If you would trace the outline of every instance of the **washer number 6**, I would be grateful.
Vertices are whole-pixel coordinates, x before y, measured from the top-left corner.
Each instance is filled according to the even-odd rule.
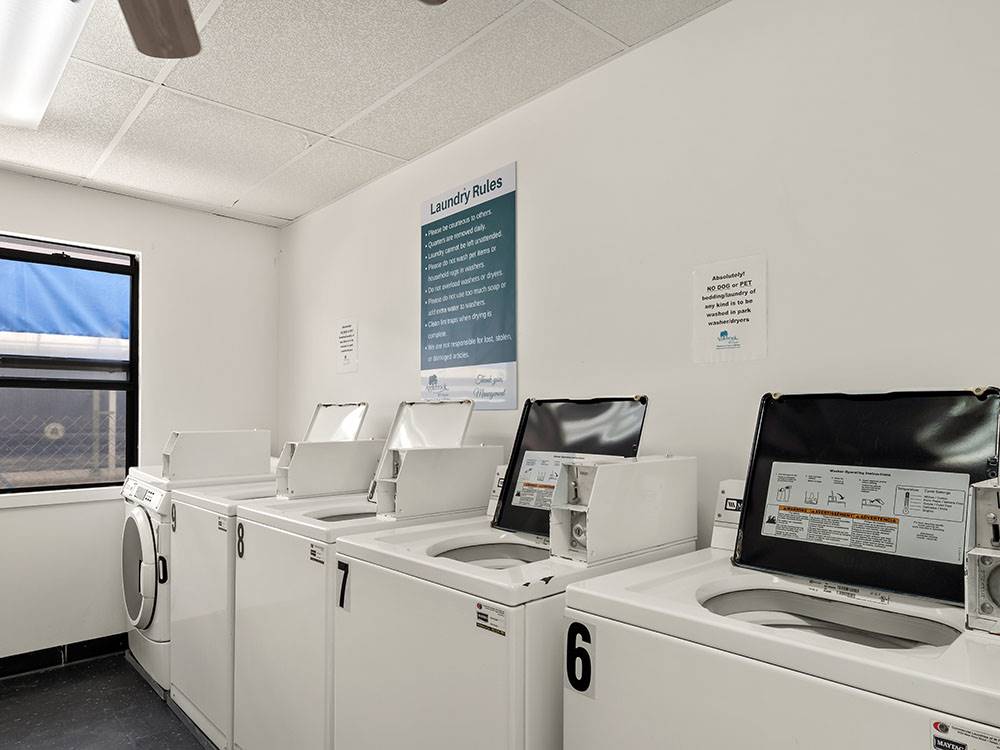
[[[594,697],[594,673],[595,635],[588,626],[576,621],[571,621],[567,629],[566,640],[566,677],[568,686],[572,689],[589,697]]]

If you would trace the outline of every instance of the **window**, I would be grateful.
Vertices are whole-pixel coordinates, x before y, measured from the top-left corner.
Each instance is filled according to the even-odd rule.
[[[0,493],[120,484],[128,468],[138,462],[138,261],[130,255],[0,235]]]

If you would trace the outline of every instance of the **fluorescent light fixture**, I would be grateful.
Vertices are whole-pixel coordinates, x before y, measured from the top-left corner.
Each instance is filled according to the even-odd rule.
[[[0,0],[0,124],[37,129],[45,113],[95,0]]]

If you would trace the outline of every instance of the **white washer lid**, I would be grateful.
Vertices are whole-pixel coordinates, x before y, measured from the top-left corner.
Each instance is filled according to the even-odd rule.
[[[303,439],[304,442],[316,442],[351,441],[356,440],[361,430],[368,408],[368,403],[363,402],[355,403],[321,403],[317,405]]]
[[[277,499],[275,481],[265,481],[192,488],[177,490],[172,493],[172,502],[184,504],[203,509],[220,515],[235,516],[239,505],[249,501]]]

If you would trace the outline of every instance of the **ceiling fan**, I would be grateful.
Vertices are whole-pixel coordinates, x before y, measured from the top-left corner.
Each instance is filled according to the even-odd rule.
[[[118,0],[131,34],[138,50],[144,54],[152,57],[170,59],[191,57],[200,53],[201,45],[193,16],[188,0]]]

